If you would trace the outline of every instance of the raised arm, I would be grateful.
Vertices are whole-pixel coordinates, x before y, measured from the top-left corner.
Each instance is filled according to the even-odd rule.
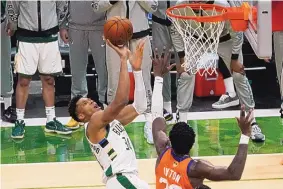
[[[120,112],[127,106],[129,98],[129,89],[130,87],[128,70],[127,66],[127,62],[129,54],[129,50],[126,46],[122,47],[118,47],[113,45],[109,40],[106,40],[107,44],[108,45],[112,48],[119,54],[120,58],[120,70],[118,86],[114,100],[106,107],[104,111],[101,111],[92,115],[90,122],[93,123],[88,125],[95,125],[91,128],[99,129],[103,128],[115,119],[116,119]],[[119,65],[118,61],[117,63],[117,67]]]
[[[116,1],[102,0],[94,0],[92,3],[92,7],[95,13],[96,12],[104,12],[108,10],[114,5],[120,1]]]
[[[135,82],[134,100],[133,104],[126,106],[120,113],[117,117],[116,119],[120,121],[121,124],[125,126],[132,122],[137,116],[145,112],[147,108],[147,103],[146,92],[143,77],[141,68],[143,56],[143,52],[145,43],[145,40],[141,40],[136,48],[135,52],[131,55],[129,59],[133,69],[133,71]]]
[[[162,93],[163,83],[163,79],[164,75],[170,71],[175,65],[176,64],[173,64],[169,66],[169,62],[168,60],[170,57],[169,49],[165,55],[165,50],[164,48],[161,57],[158,55],[158,51],[159,50],[155,49],[153,63],[153,70],[155,79],[154,84],[154,88],[152,98],[152,105],[151,109],[153,118],[153,124],[152,128],[154,144],[157,152],[158,156],[170,145],[169,142],[169,138],[167,137],[166,130],[166,122],[163,116],[163,97]]]
[[[144,1],[138,1],[138,2],[143,9],[144,9],[149,13],[154,13],[157,9],[158,5],[158,1],[156,0],[146,0]]]
[[[246,117],[245,114],[245,108],[243,105],[241,108],[240,118],[237,118],[238,124],[242,132],[242,133],[239,144],[237,153],[234,158],[231,164],[227,167],[222,167],[214,166],[208,162],[202,161],[203,160],[196,161],[192,164],[188,172],[189,177],[192,178],[205,178],[209,180],[215,181],[234,180],[240,180],[245,166],[247,155],[248,148],[248,144],[251,133],[251,123],[253,119],[253,110],[249,111],[248,115]]]

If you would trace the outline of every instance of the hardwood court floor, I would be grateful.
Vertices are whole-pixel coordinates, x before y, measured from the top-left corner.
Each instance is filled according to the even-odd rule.
[[[91,161],[89,162],[77,162],[55,163],[20,164],[13,164],[2,165],[1,175],[2,183],[2,188],[8,189],[17,188],[36,188],[40,189],[61,188],[75,189],[79,188],[83,189],[88,188],[104,188],[101,178],[102,172],[97,162],[95,161]],[[212,188],[227,189],[241,188],[242,189],[255,189],[262,188],[271,184],[272,189],[283,189],[280,187],[283,183],[283,167],[280,163],[280,161],[283,157],[283,153],[279,154],[264,154],[250,155],[248,156],[246,166],[241,181],[235,182],[216,182],[205,181],[207,185],[211,186]],[[152,188],[154,188],[155,182],[154,169],[155,163],[155,159],[148,159],[144,160],[139,160],[139,177],[150,184]],[[198,157],[207,160],[211,162],[215,165],[228,166],[232,160],[234,156],[213,156],[209,157]]]
[[[27,119],[26,135],[23,140],[13,140],[10,138],[11,132],[11,124],[1,123],[1,188],[5,189],[26,188],[36,188],[41,189],[46,188],[75,189],[104,188],[101,177],[102,172],[100,167],[91,153],[89,146],[84,137],[84,128],[81,128],[69,136],[53,135],[44,133],[44,129],[43,125],[46,119]],[[279,163],[283,156],[283,126],[282,121],[278,116],[278,110],[256,111],[257,120],[266,136],[266,141],[260,144],[249,142],[249,155],[244,173],[241,181],[235,182],[212,182],[206,181],[206,184],[213,188],[226,189],[254,189],[265,189],[269,187],[273,189],[282,189],[283,183],[283,167]],[[211,161],[214,165],[228,166],[232,160],[233,156],[236,152],[240,135],[235,119],[232,117],[238,116],[238,111],[225,111],[221,112],[205,112],[191,113],[189,117],[195,119],[188,121],[197,134],[196,142],[191,152],[192,157],[205,159]],[[151,188],[155,188],[155,184],[154,167],[156,155],[155,149],[152,145],[148,145],[143,137],[143,132],[144,118],[138,118],[130,125],[125,127],[134,145],[139,164],[139,173],[141,178],[150,184]],[[65,123],[70,118],[58,118]],[[169,131],[172,126],[168,126]]]

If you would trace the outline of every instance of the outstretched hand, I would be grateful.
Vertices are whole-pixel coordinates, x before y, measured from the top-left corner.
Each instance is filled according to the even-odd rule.
[[[240,117],[236,117],[238,124],[239,128],[240,127],[242,134],[246,135],[247,136],[251,136],[251,124],[254,119],[254,116],[253,111],[255,110],[251,109],[249,110],[247,116],[245,111],[245,107],[243,104],[241,107],[240,113]]]
[[[164,47],[161,56],[159,56],[157,47],[154,51],[154,55],[152,59],[153,67],[154,76],[156,77],[157,76],[162,77],[166,74],[176,65],[175,63],[170,65],[170,60],[171,54],[168,49],[167,53],[166,51],[166,47]]]
[[[130,52],[128,48],[124,45],[125,46],[117,46],[113,45],[109,39],[106,39],[106,44],[110,47],[117,52],[120,57],[120,59],[126,59],[126,61],[129,57]]]
[[[134,71],[138,71],[142,69],[141,68],[143,57],[144,48],[146,40],[147,39],[141,39],[136,47],[136,49],[134,53],[133,54],[130,50],[129,53],[130,53],[129,56],[129,61]]]

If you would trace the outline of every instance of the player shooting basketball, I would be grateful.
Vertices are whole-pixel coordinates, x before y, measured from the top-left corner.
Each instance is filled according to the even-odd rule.
[[[184,188],[188,189],[199,188],[208,188],[203,185],[203,180],[206,179],[214,181],[235,180],[240,180],[245,166],[247,155],[249,139],[251,135],[251,124],[254,118],[253,115],[253,109],[250,109],[247,115],[245,115],[245,106],[241,106],[240,116],[237,120],[242,134],[240,140],[238,150],[231,164],[227,167],[219,167],[215,166],[210,163],[203,160],[194,160],[190,155],[190,151],[195,141],[196,134],[192,128],[184,122],[180,122],[175,124],[169,134],[169,139],[166,133],[166,122],[163,116],[163,98],[162,93],[163,81],[163,77],[169,70],[167,60],[169,56],[167,53],[164,57],[164,53],[160,59],[156,53],[153,62],[155,80],[152,101],[152,114],[154,118],[153,125],[153,134],[154,142],[158,156],[156,163],[156,188]]]
[[[243,38],[243,32],[234,32],[230,34],[230,29],[231,27],[229,22],[226,22],[226,24],[219,39],[218,54],[226,64],[227,68],[231,71],[235,86],[241,103],[245,105],[247,111],[254,108],[255,106],[252,90],[244,71],[243,60],[242,48]],[[187,107],[182,107],[182,109],[190,110],[189,109],[192,103],[193,98],[194,80],[195,76],[185,72],[180,66],[179,71],[183,77],[182,84],[178,86],[180,90],[184,92],[179,93],[179,97],[181,102],[188,102],[180,104]],[[181,64],[183,64],[185,55],[184,48],[183,40],[180,34],[176,30],[176,28],[172,25],[172,37],[173,43],[180,57]],[[262,133],[260,128],[255,119],[252,122],[252,131],[251,138],[253,141],[257,141],[261,142],[265,140],[265,135]],[[242,2],[238,1],[228,1],[218,0],[216,1],[193,1],[195,3],[205,3],[214,4],[226,7],[235,6],[240,6]],[[192,3],[192,1],[179,1],[178,0],[177,4]],[[187,121],[186,113],[182,118],[180,113],[180,121]]]
[[[86,138],[88,139],[92,151],[104,171],[103,180],[107,188],[111,189],[128,188],[148,189],[149,188],[148,184],[138,178],[137,173],[138,173],[137,162],[134,149],[129,137],[123,126],[130,124],[138,115],[143,114],[147,107],[146,93],[141,68],[145,41],[140,41],[133,55],[126,46],[122,47],[115,46],[107,39],[107,44],[119,55],[121,63],[115,66],[120,66],[120,71],[117,92],[113,101],[103,110],[100,109],[96,102],[78,95],[72,99],[69,106],[69,112],[73,119],[79,122],[89,123],[86,127]],[[135,100],[132,105],[128,105],[128,100],[130,87],[127,63],[128,58],[134,71],[135,85]]]
[[[148,12],[151,13],[156,11],[158,3],[158,0],[135,1],[137,0],[126,1],[122,0],[117,1],[103,0],[94,0],[92,6],[95,12],[106,12],[106,17],[110,18],[114,16],[120,16],[129,19],[133,26],[133,34],[132,38],[129,42],[129,49],[134,50],[138,44],[138,40],[144,38],[146,39],[144,51],[143,64],[142,68],[146,91],[147,99],[147,104],[148,108],[144,115],[146,120],[144,127],[144,135],[148,143],[153,144],[152,133],[152,117],[150,113],[150,102],[152,94],[151,81],[151,58],[152,52],[150,40],[149,36],[150,32],[147,15]],[[108,77],[108,84],[107,99],[108,103],[112,102],[114,98],[117,89],[118,83],[118,79],[119,71],[116,67],[116,61],[118,58],[115,52],[110,48],[106,47],[106,60],[108,75],[111,77]]]

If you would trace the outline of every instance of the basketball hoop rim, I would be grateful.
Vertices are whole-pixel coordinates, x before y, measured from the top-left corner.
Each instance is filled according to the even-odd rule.
[[[228,8],[219,5],[209,4],[199,4],[195,3],[193,4],[184,4],[176,5],[167,9],[166,12],[166,13],[169,17],[174,18],[188,20],[194,20],[198,22],[219,22],[227,20],[228,18],[227,16]],[[199,9],[200,7],[205,10],[210,10],[214,9],[219,12],[223,12],[223,13],[218,15],[212,16],[187,16],[177,15],[172,13],[172,10],[177,9],[186,8],[184,7],[189,7],[192,9]]]
[[[253,11],[254,11],[250,5],[246,2],[245,2],[239,7],[224,7],[219,5],[211,4],[184,4],[176,5],[167,9],[166,12],[167,16],[170,18],[182,19],[187,20],[194,20],[198,22],[219,22],[227,20],[229,20],[232,22],[236,21],[239,25],[239,21],[243,23],[247,22],[249,19],[249,14]],[[221,12],[221,14],[212,16],[187,16],[177,15],[172,13],[172,10],[177,9],[183,8],[187,7],[188,6],[193,9],[198,9],[198,11],[200,7],[205,10],[211,10],[215,9],[216,11]]]

